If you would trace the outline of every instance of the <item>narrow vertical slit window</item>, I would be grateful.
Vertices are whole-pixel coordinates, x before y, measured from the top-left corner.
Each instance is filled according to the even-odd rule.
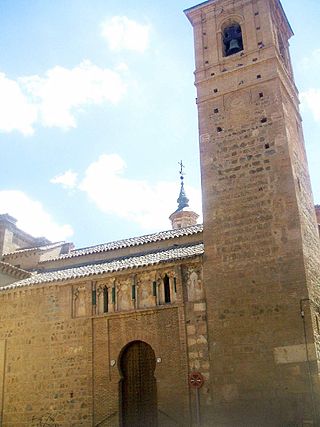
[[[157,285],[156,281],[153,281],[152,288],[154,298],[155,297],[157,296]]]
[[[115,304],[115,299],[116,291],[115,287],[112,287],[112,304]]]
[[[166,274],[163,280],[164,292],[164,299],[165,303],[169,303],[171,302],[170,287],[170,282],[169,278]]]
[[[103,312],[106,313],[108,312],[108,288],[106,287],[104,287],[103,292]]]
[[[94,305],[95,307],[96,303],[96,297],[97,293],[96,295],[96,290],[92,290],[92,305]]]

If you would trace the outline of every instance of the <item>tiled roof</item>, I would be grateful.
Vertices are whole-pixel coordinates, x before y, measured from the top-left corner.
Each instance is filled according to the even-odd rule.
[[[191,235],[199,233],[203,231],[203,225],[201,224],[199,225],[192,226],[179,229],[170,230],[142,236],[130,238],[112,242],[107,243],[85,248],[79,249],[74,250],[69,253],[59,256],[59,258],[50,259],[50,261],[60,259],[64,259],[93,254],[98,253],[129,247],[141,245],[149,243],[171,239],[179,237]]]
[[[99,264],[94,264],[57,271],[36,274],[29,278],[0,288],[0,290],[5,290],[32,285],[45,283],[49,283],[85,277],[124,270],[128,269],[153,265],[195,257],[203,254],[204,250],[203,243],[195,245],[179,247],[163,251],[148,253],[144,255],[122,258]]]
[[[57,247],[62,246],[65,242],[63,241],[59,241],[61,242],[57,242],[44,245],[27,248],[18,248],[14,251],[7,253],[6,253],[3,255],[4,257],[11,256],[11,255],[24,253],[31,252],[43,251],[56,248]]]
[[[28,277],[30,277],[31,273],[19,268],[12,265],[8,263],[0,261],[0,271],[18,279],[24,279]]]

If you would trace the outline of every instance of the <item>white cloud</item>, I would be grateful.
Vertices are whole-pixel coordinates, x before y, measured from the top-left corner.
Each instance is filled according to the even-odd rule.
[[[4,73],[0,73],[0,132],[5,132],[7,133],[16,130],[26,135],[29,135],[33,133],[33,126],[37,119],[37,109],[27,98],[23,93],[19,85],[16,81],[8,79]]]
[[[0,213],[8,213],[18,220],[17,226],[33,236],[38,237],[43,236],[54,241],[65,240],[73,234],[73,228],[69,225],[61,225],[57,224],[48,212],[47,213],[40,202],[33,200],[27,195],[20,191],[0,191]]]
[[[138,22],[131,20],[125,16],[115,16],[110,19],[105,20],[102,25],[102,35],[106,40],[110,49],[114,51],[127,50],[136,51],[142,53],[148,48],[149,43],[150,27],[149,25],[139,24]]]
[[[179,192],[179,186],[178,182],[170,182],[162,181],[153,185],[143,180],[135,180],[127,179],[124,175],[126,165],[123,159],[115,153],[111,155],[101,155],[97,161],[90,164],[85,173],[85,176],[78,188],[85,192],[101,211],[110,214],[116,215],[139,224],[143,228],[147,230],[162,229],[166,229],[170,228],[168,217],[176,208],[177,204],[176,200]],[[201,212],[201,198],[200,191],[194,188],[186,186],[186,190],[187,194],[191,201],[190,208],[199,213]]]
[[[109,102],[114,104],[119,102],[126,92],[126,86],[121,73],[124,69],[115,71],[98,67],[89,61],[84,61],[72,69],[57,66],[47,71],[44,77],[36,75],[20,77],[16,81],[8,79],[5,75],[0,73],[0,132],[10,132],[16,129],[26,135],[33,133],[36,123],[46,127],[58,127],[64,129],[76,128],[76,113],[83,111],[88,105],[97,105]]]
[[[108,69],[102,69],[88,61],[84,61],[72,69],[68,69],[57,66],[47,72],[45,77],[33,76],[21,78],[20,81],[25,87],[28,92],[37,102],[41,121],[44,126],[51,127],[59,127],[67,129],[72,127],[76,127],[76,121],[75,112],[81,110],[84,106],[92,104],[101,104],[105,102],[118,103],[126,91],[126,87],[119,73]]]
[[[78,174],[77,173],[70,170],[69,170],[64,173],[60,175],[58,175],[51,179],[50,182],[56,184],[61,184],[64,188],[68,189],[72,189],[76,186]]]
[[[319,121],[320,123],[320,89],[318,89],[312,88],[300,94],[300,98],[302,105],[302,109],[309,109],[313,115],[315,121]]]

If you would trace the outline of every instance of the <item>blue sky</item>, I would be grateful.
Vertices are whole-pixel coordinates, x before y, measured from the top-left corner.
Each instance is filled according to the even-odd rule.
[[[43,235],[52,240],[71,240],[79,247],[170,228],[168,217],[175,209],[179,190],[178,161],[183,160],[186,166],[186,188],[193,210],[201,211],[197,121],[193,76],[194,66],[192,29],[182,10],[197,4],[188,0],[166,1],[134,0],[0,0],[0,147],[1,157],[0,180],[0,213],[8,212],[18,219],[18,226],[35,235]],[[291,41],[291,51],[297,86],[301,93],[304,129],[315,202],[320,203],[319,169],[320,103],[320,51],[317,31],[320,15],[320,4],[315,0],[309,0],[303,6],[299,0],[283,0],[283,5],[296,35]]]

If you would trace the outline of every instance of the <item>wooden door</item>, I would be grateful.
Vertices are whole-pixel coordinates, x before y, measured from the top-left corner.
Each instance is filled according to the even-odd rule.
[[[120,385],[121,417],[121,423],[122,427],[157,427],[157,398],[156,381],[154,377],[155,363],[155,354],[151,347],[147,344],[141,341],[135,341],[127,346],[123,352],[120,363],[123,378]]]

